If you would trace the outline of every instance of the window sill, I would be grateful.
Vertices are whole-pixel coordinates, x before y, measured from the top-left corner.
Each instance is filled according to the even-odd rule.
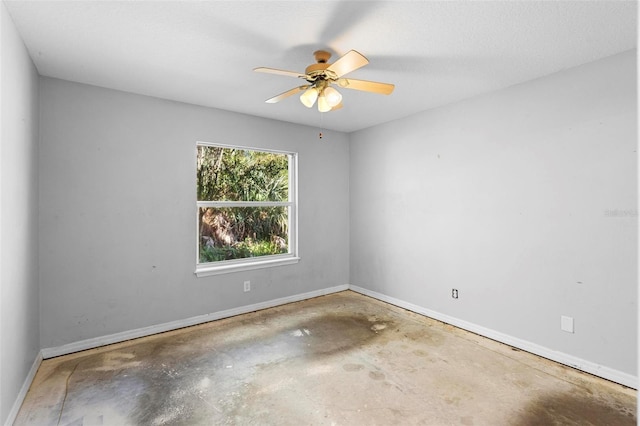
[[[298,263],[300,259],[299,257],[291,256],[292,257],[287,257],[272,259],[255,260],[250,262],[243,262],[211,266],[213,265],[199,266],[197,267],[195,273],[198,278],[215,275],[253,270],[286,265]]]

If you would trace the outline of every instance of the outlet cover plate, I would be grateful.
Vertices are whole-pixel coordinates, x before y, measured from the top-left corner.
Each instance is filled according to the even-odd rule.
[[[573,333],[574,333],[574,321],[573,317],[563,316],[561,316],[561,330],[566,332]]]

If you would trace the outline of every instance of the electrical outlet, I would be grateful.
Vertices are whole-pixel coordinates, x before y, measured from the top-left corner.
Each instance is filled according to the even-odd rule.
[[[452,289],[452,298],[457,299],[458,299],[458,289]]]
[[[251,290],[251,286],[250,281],[244,281],[244,292],[249,292]]]

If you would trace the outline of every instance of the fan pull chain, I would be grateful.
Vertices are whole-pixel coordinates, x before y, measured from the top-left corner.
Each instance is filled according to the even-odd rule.
[[[323,134],[322,131],[324,126],[323,123],[324,113],[321,112],[320,114],[321,118],[321,123],[319,135],[319,139],[321,139],[323,138]]]

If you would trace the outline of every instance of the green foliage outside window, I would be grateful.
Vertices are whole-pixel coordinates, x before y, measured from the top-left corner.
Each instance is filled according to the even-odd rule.
[[[199,145],[197,149],[197,193],[198,201],[255,202],[287,202],[289,198],[289,155],[283,154],[222,147]],[[289,209],[285,206],[235,206],[199,207],[199,262],[203,263],[259,256],[288,253],[288,219]]]

